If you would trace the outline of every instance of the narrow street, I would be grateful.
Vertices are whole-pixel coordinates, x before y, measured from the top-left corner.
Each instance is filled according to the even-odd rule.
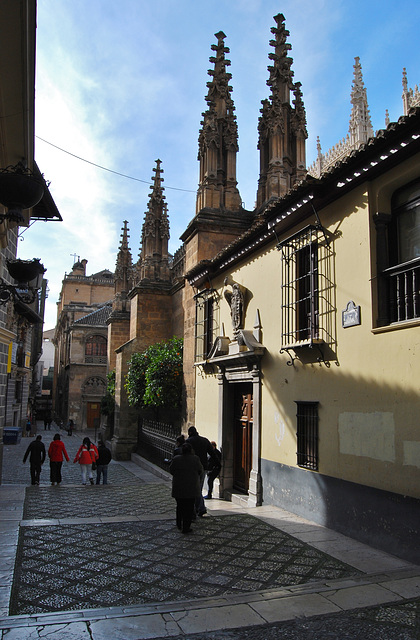
[[[4,446],[3,480],[0,488],[1,542],[0,628],[3,640],[25,640],[52,636],[54,640],[83,638],[96,640],[117,639],[166,638],[200,640],[262,640],[287,639],[412,640],[420,638],[420,567],[371,548],[277,508],[266,506],[248,510],[220,500],[205,501],[209,514],[193,523],[193,534],[184,537],[175,526],[175,503],[171,496],[170,477],[156,475],[132,462],[111,462],[106,485],[82,486],[79,465],[72,462],[84,434],[69,435],[60,431],[71,461],[63,463],[63,484],[50,486],[48,460],[43,467],[40,486],[30,486],[29,463],[21,463],[30,439],[24,437],[19,444]],[[39,430],[47,449],[55,431]]]

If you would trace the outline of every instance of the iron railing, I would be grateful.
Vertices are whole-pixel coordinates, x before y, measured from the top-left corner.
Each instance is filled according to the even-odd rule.
[[[387,279],[389,284],[389,317],[390,323],[415,319],[420,317],[420,257],[408,262],[385,269],[383,273]]]
[[[172,424],[157,421],[148,419],[141,419],[139,423],[138,440],[138,450],[140,455],[164,469],[168,469],[168,462],[172,457],[176,439],[179,434],[179,428]]]

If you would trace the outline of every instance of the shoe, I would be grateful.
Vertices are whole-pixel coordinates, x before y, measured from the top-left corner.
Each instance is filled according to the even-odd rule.
[[[85,486],[86,486],[86,482],[83,482],[82,485]]]
[[[206,500],[212,499],[212,495],[207,495],[203,498]]]
[[[182,530],[183,535],[184,534],[188,534],[193,532],[194,531],[190,528],[187,530]]]
[[[55,482],[53,482],[52,481],[51,486],[54,486],[55,484]]]
[[[200,512],[197,514],[199,517],[203,517],[206,513],[207,515],[207,510]]]
[[[93,485],[94,483],[94,482],[93,478],[88,479],[90,480],[90,484]]]

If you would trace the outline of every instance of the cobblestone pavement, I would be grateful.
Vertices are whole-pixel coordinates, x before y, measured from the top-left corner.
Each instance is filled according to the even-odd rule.
[[[227,515],[201,519],[188,539],[188,552],[183,554],[185,539],[175,527],[173,520],[132,523],[57,526],[49,527],[22,527],[21,531],[11,607],[11,614],[32,613],[141,603],[159,601],[175,601],[276,588],[321,580],[348,577],[359,573],[354,569],[251,516],[243,515]],[[74,489],[70,487],[67,492],[73,493]]]
[[[175,504],[170,495],[170,483],[138,468],[132,463],[110,463],[107,486],[81,486],[79,466],[72,461],[84,434],[69,437],[62,432],[71,463],[63,465],[63,485],[50,487],[47,462],[43,469],[41,487],[29,487],[29,464],[22,465],[23,454],[30,441],[23,438],[20,444],[5,446],[3,473],[3,496],[0,553],[6,570],[0,569],[0,601],[10,602],[9,618],[0,613],[0,639],[5,640],[32,640],[49,635],[56,640],[109,640],[139,640],[143,638],[187,640],[420,640],[420,568],[367,547],[285,512],[268,507],[245,510],[217,499],[207,503],[209,515],[195,522],[193,535],[184,536],[176,529],[174,520]],[[41,431],[46,448],[55,433]],[[13,496],[23,496],[15,516]],[[8,587],[2,585],[14,563]],[[13,531],[16,536],[15,546],[10,542]]]
[[[174,512],[174,501],[171,497],[169,487],[162,485],[146,485],[140,480],[134,479],[132,484],[125,484],[124,486],[98,485],[90,486],[30,487],[26,488],[26,496],[24,510],[24,519],[45,519],[52,518],[57,519],[81,517],[89,518],[93,517],[127,515],[138,516],[143,516],[147,514],[166,514],[169,518]]]

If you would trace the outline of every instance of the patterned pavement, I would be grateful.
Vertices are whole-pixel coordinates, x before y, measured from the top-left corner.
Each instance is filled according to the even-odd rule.
[[[252,516],[245,515],[227,515],[200,519],[188,541],[175,527],[173,517],[169,520],[112,524],[71,525],[42,527],[31,526],[21,528],[10,614],[21,614],[167,601],[186,600],[203,597],[213,597],[358,575],[356,570],[305,544]]]
[[[324,552],[249,513],[215,512],[195,523],[193,535],[184,536],[176,529],[174,521],[175,506],[167,481],[142,479],[121,464],[113,462],[109,467],[108,486],[81,486],[79,465],[71,463],[84,434],[69,437],[62,433],[71,461],[63,464],[63,484],[59,487],[50,487],[48,462],[44,465],[40,487],[26,486],[23,520],[20,525],[9,615],[22,615],[22,626],[13,630],[3,625],[0,637],[23,640],[44,637],[44,632],[61,639],[71,633],[70,628],[80,631],[80,611],[103,611],[107,606],[123,611],[125,607],[154,606],[158,603],[192,602],[204,598],[234,598],[233,602],[243,603],[247,596],[294,585],[321,585],[335,579],[356,580],[363,572],[333,558]],[[346,611],[314,615],[248,627],[172,635],[173,640],[408,640],[420,640],[420,598]],[[22,457],[30,441],[24,438],[19,445],[5,445],[2,482],[6,485],[29,485],[29,464],[22,465]],[[26,628],[25,616],[52,615],[57,611],[66,616],[76,616],[69,626],[63,625],[63,637],[52,620],[44,626]],[[96,639],[101,623],[87,624],[82,634]],[[47,447],[55,432],[40,432]],[[149,635],[145,628],[143,637],[164,640],[160,633]],[[109,620],[110,629],[126,628],[123,616],[116,628]],[[21,618],[14,618],[14,627]]]

